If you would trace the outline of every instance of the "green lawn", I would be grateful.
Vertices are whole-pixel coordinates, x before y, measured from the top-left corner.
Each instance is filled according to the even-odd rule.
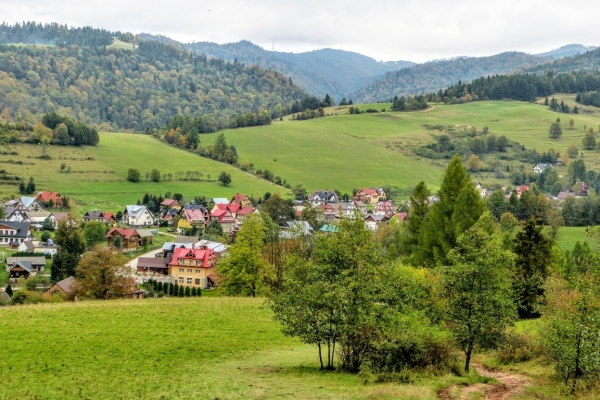
[[[53,190],[69,196],[74,200],[76,208],[84,211],[95,209],[110,211],[122,210],[125,204],[134,204],[143,197],[144,193],[163,194],[167,191],[174,193],[181,193],[187,198],[203,195],[209,197],[230,197],[237,192],[250,194],[270,192],[289,193],[285,189],[257,179],[229,165],[217,162],[167,145],[147,135],[116,133],[102,133],[98,147],[72,147],[52,146],[47,150],[52,160],[45,160],[37,158],[41,153],[40,146],[19,144],[6,146],[6,151],[16,151],[19,155],[0,156],[0,168],[4,168],[10,173],[26,178],[34,176],[38,190]],[[179,171],[199,171],[204,174],[202,179],[206,180],[209,174],[212,180],[216,180],[222,171],[230,172],[233,182],[225,188],[218,182],[196,181],[167,181],[156,183],[145,180],[145,172],[150,172],[154,167],[162,173],[175,173]],[[137,168],[142,174],[143,181],[136,183],[126,181],[128,168]],[[18,196],[18,186],[1,185],[0,190],[0,197]],[[61,172],[60,167],[64,162],[65,170]],[[65,172],[70,168],[71,172]]]
[[[4,350],[0,362],[1,398],[121,399],[278,399],[282,398],[313,399],[437,399],[436,390],[464,380],[450,375],[435,377],[417,374],[413,385],[385,384],[365,385],[360,377],[341,373],[319,371],[316,348],[283,336],[261,299],[210,297],[197,298],[68,303],[0,308],[0,341]]]
[[[558,243],[563,252],[568,250],[572,251],[575,245],[578,241],[582,243],[586,241],[592,250],[597,251],[599,247],[599,237],[590,238],[585,234],[586,227],[563,227],[559,229],[558,239]]]

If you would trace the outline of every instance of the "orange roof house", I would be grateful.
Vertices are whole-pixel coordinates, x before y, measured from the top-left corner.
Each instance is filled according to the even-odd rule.
[[[41,203],[48,203],[53,202],[51,203],[55,206],[62,207],[63,203],[63,200],[60,194],[56,192],[46,191],[42,191],[44,192],[38,192],[36,196],[36,199]]]

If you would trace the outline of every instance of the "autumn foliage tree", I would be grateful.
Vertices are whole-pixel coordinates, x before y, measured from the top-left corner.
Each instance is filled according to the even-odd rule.
[[[76,281],[73,293],[76,297],[93,299],[106,300],[124,297],[131,293],[132,289],[131,268],[127,265],[128,259],[119,251],[112,247],[97,246],[93,249],[84,255],[76,269]]]

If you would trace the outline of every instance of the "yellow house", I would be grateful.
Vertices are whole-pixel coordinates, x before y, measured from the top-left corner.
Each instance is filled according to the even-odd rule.
[[[214,283],[216,279],[215,272],[216,255],[213,249],[209,249],[206,245],[199,249],[193,249],[181,248],[175,249],[171,262],[168,266],[168,274],[173,277],[174,281],[180,285],[194,287],[206,288]]]

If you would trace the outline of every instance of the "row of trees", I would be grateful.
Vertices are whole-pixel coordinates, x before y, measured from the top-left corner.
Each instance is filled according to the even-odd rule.
[[[409,96],[405,98],[404,96],[399,97],[395,96],[392,101],[391,109],[394,111],[411,111],[425,109],[429,106],[425,97],[420,95],[413,97]]]
[[[597,107],[600,107],[600,90],[598,90],[594,92],[590,91],[591,92],[579,92],[576,96],[576,97],[575,101],[584,105],[589,105]]]

